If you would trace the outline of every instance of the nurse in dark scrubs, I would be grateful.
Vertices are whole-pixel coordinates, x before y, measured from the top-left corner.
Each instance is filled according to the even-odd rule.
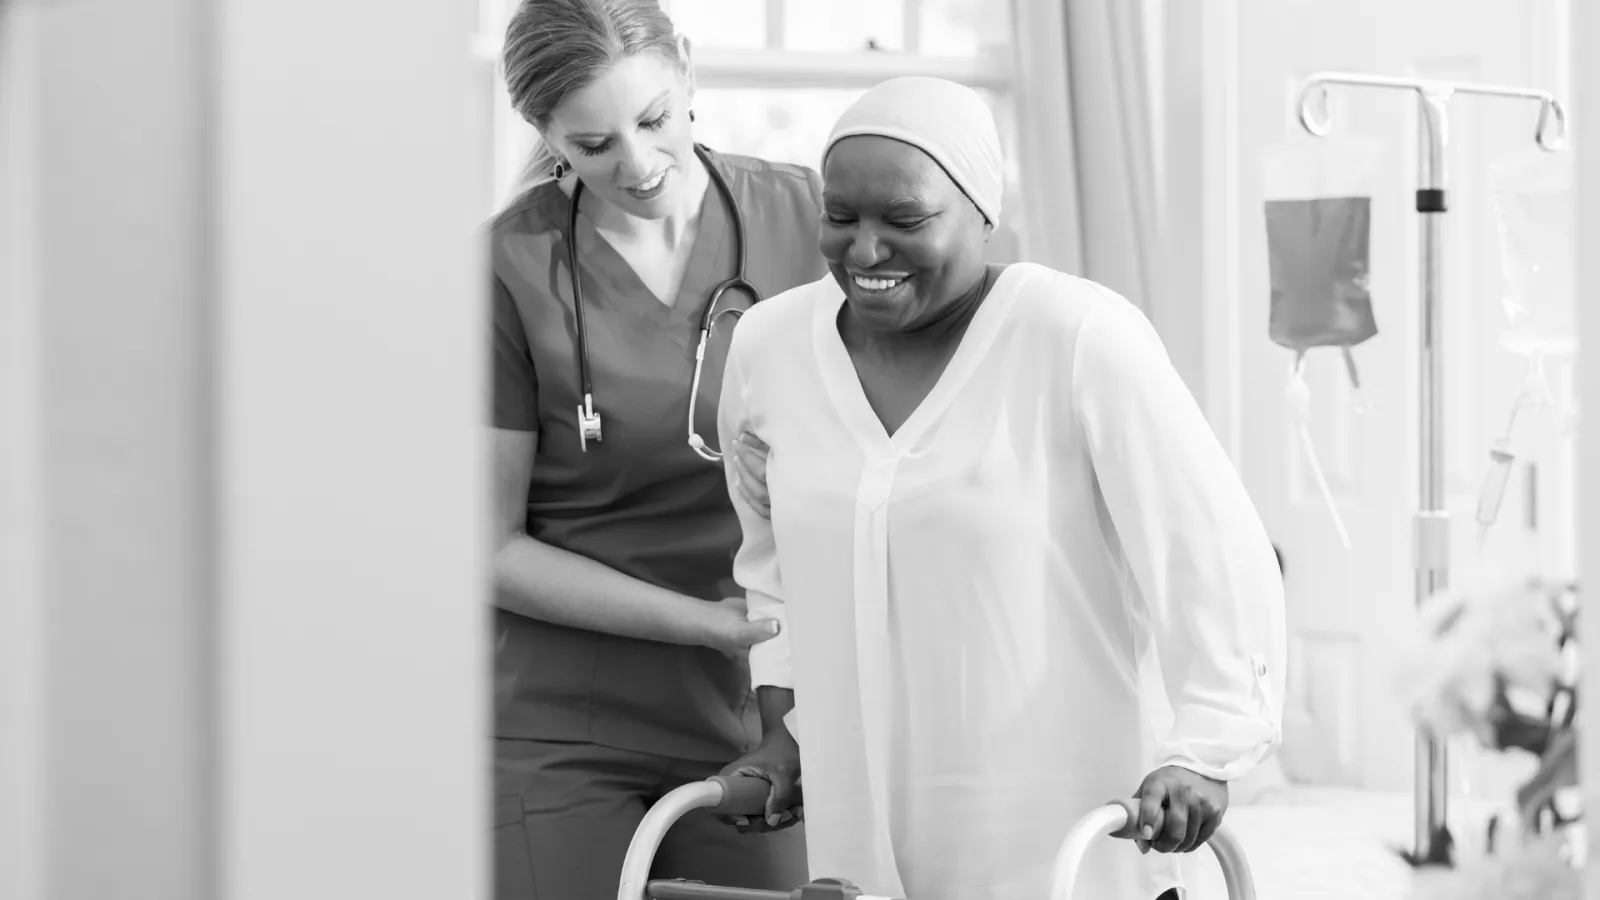
[[[707,163],[694,151],[690,51],[654,0],[523,0],[508,30],[504,64],[510,99],[545,139],[536,182],[490,226],[494,312],[493,445],[497,505],[495,719],[495,896],[501,900],[600,900],[614,897],[625,848],[648,806],[676,786],[715,775],[757,743],[760,725],[744,655],[751,644],[771,637],[765,623],[748,622],[731,567],[741,535],[720,465],[701,458],[687,444],[690,384],[701,317],[713,287],[735,274],[737,241],[727,201],[713,183],[708,165],[724,178],[744,219],[748,278],[765,298],[826,275],[815,245],[820,216],[820,178],[806,168],[709,151]],[[787,891],[806,881],[802,827],[743,831],[698,812],[670,831],[654,876]],[[603,439],[581,442],[577,410],[582,403],[568,240],[576,244],[595,409],[603,416]],[[695,410],[696,431],[714,445],[723,361],[736,318],[722,316],[709,344]],[[575,234],[567,234],[575,183],[583,182]],[[731,292],[722,303],[743,309],[751,299]]]

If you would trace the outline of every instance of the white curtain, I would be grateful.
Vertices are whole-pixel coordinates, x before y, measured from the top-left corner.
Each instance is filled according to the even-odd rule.
[[[1022,150],[1034,203],[1028,250],[1029,259],[1096,280],[1150,311],[1158,285],[1154,268],[1158,260],[1158,166],[1151,70],[1154,59],[1141,2],[1130,0],[1018,0],[1016,6],[1021,98],[1028,115]]]

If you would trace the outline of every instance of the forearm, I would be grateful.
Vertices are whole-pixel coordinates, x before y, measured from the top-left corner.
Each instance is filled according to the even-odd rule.
[[[709,616],[713,605],[645,582],[578,554],[545,544],[523,534],[508,538],[494,558],[495,606],[514,614],[569,627],[646,640],[683,645],[706,645],[710,635]]]

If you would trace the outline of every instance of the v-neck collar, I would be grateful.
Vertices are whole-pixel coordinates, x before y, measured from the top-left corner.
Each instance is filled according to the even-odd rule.
[[[580,262],[589,283],[600,289],[586,294],[586,301],[606,303],[623,312],[640,317],[660,327],[698,319],[708,301],[711,289],[727,277],[716,266],[726,238],[728,217],[724,199],[714,180],[719,173],[707,173],[712,180],[707,186],[697,218],[697,230],[683,278],[671,307],[661,302],[628,261],[598,230],[593,221],[580,213],[577,239]],[[708,166],[716,166],[716,156],[709,154]],[[688,336],[679,336],[686,347]]]
[[[942,415],[970,379],[1002,329],[1018,291],[1014,281],[1023,275],[1015,265],[1006,267],[997,278],[957,344],[957,348],[932,388],[898,429],[891,435],[871,406],[836,322],[846,299],[842,290],[835,286],[831,295],[814,307],[813,339],[826,391],[862,450],[870,456],[899,456],[908,452]]]

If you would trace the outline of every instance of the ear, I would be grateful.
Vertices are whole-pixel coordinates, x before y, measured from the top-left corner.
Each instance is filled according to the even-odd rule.
[[[688,99],[692,103],[696,91],[695,76],[692,55],[692,46],[689,38],[685,35],[679,34],[676,39],[678,56],[686,86]]]

